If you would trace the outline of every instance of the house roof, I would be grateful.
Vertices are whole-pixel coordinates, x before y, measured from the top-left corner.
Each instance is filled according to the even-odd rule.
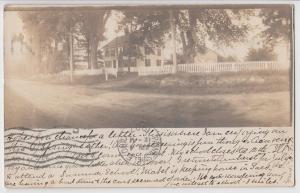
[[[151,48],[151,43],[148,42],[146,38],[145,40],[145,34],[141,31],[137,31],[135,32],[121,36],[115,38],[102,47],[104,49],[111,48],[115,48],[122,45],[122,46],[127,44],[128,46],[129,42],[135,44],[140,44],[142,41],[145,45],[149,45]],[[156,42],[151,42],[154,43]]]
[[[120,36],[115,38],[102,47],[103,49],[112,48],[116,48],[116,47],[121,45],[128,44],[129,42],[129,35],[122,35],[124,36]]]
[[[209,52],[207,51],[215,53],[216,55],[221,56],[219,53],[212,49],[208,47],[206,47],[204,48],[205,52],[203,53]],[[202,52],[199,51],[195,54],[200,53]]]

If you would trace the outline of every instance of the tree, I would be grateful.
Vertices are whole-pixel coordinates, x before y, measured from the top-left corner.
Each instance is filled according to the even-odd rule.
[[[247,56],[246,55],[246,60],[249,61],[267,61],[274,60],[276,57],[274,53],[270,49],[266,48],[260,48],[256,49],[252,48],[253,49],[250,49]]]
[[[200,7],[181,9],[173,9],[173,16],[175,20],[176,30],[177,34],[179,34],[180,41],[182,45],[183,54],[187,60],[193,61],[194,55],[199,51],[205,52],[205,46],[207,39],[220,45],[232,45],[232,43],[242,40],[245,36],[247,31],[247,26],[233,21],[239,16],[243,15],[247,16],[248,12],[243,10],[217,9],[212,9],[204,8]],[[137,26],[135,29],[144,33],[144,38],[150,41],[156,40],[156,41],[162,43],[161,39],[167,34],[170,34],[170,30],[171,26],[169,20],[169,11],[165,9],[145,9],[133,10],[124,11],[125,19],[123,25],[129,24],[127,21],[132,22]]]
[[[291,37],[291,33],[292,27],[291,29],[292,21],[292,13],[293,13],[291,5],[287,5],[285,6],[281,5],[280,7],[266,8],[260,9],[260,11],[259,15],[262,19],[263,24],[267,27],[266,28],[261,34],[264,39],[264,44],[270,48],[273,49],[274,45],[280,41],[284,40],[285,41],[289,42]]]
[[[230,56],[232,55],[226,57],[222,56],[219,56],[218,54],[218,62],[235,62],[239,60],[234,56]]]
[[[119,29],[124,31],[125,34],[128,41],[127,47],[120,56],[125,55],[128,59],[128,69],[130,72],[130,68],[132,57],[138,58],[142,58],[143,56],[138,48],[138,47],[143,46],[147,46],[150,50],[150,51],[154,52],[153,48],[157,45],[162,45],[164,36],[164,34],[168,33],[169,26],[168,17],[169,19],[169,14],[165,12],[151,10],[147,9],[141,10],[127,10],[122,12],[124,16],[122,21],[119,24]]]
[[[236,11],[225,9],[211,9],[191,8],[184,12],[179,12],[177,19],[177,24],[179,28],[180,32],[180,36],[182,44],[183,50],[183,54],[189,61],[193,62],[194,55],[198,52],[204,52],[205,50],[207,40],[213,42],[218,45],[223,45],[230,46],[232,43],[240,41],[245,37],[247,30],[247,26],[238,23],[234,23],[233,20],[237,17],[241,15],[246,15],[249,13],[242,11],[244,10]]]
[[[84,11],[80,11],[80,29],[83,34],[85,37],[87,43],[88,63],[88,68],[94,69],[97,65],[97,55],[98,45],[100,40],[104,41],[104,37],[103,35],[105,28],[105,26],[110,14],[110,11],[104,10],[88,10]]]
[[[73,11],[65,10],[53,10],[51,11],[32,11],[20,12],[20,16],[23,22],[25,30],[30,37],[29,40],[33,48],[37,60],[36,65],[32,68],[36,68],[38,72],[57,72],[69,68],[68,62],[64,62],[70,57],[70,49],[71,51],[69,40],[70,42],[69,34],[74,32],[74,26],[77,20],[76,15]],[[63,55],[58,49],[58,43],[63,43]]]
[[[36,51],[38,60],[37,64],[40,72],[57,72],[71,68],[68,64],[68,62],[61,62],[63,61],[67,61],[74,57],[71,52],[73,44],[69,42],[76,38],[82,34],[83,34],[87,43],[86,45],[81,43],[82,46],[86,46],[88,57],[89,68],[96,68],[97,64],[97,53],[99,41],[103,39],[104,27],[109,16],[110,11],[104,10],[87,10],[65,9],[59,10],[43,11],[32,11],[20,12],[20,15],[25,27],[25,29],[31,36],[35,51]],[[58,43],[63,43],[63,50],[58,51],[57,47]],[[45,58],[45,62],[41,60]]]

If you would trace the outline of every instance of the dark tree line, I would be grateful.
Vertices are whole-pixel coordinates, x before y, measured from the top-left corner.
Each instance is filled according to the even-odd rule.
[[[74,53],[70,53],[74,40],[79,35],[84,35],[84,41],[81,45],[87,50],[88,56],[88,64],[89,68],[95,68],[97,65],[97,53],[99,42],[104,40],[103,34],[105,25],[109,16],[110,12],[103,10],[89,10],[85,11],[75,10],[55,10],[51,11],[30,11],[20,12],[20,15],[27,33],[32,37],[29,38],[37,60],[36,63],[38,71],[43,72],[58,72],[64,70],[69,69],[69,58]],[[62,49],[58,49],[58,45],[61,45]],[[72,43],[69,42],[72,40]],[[72,39],[70,39],[71,35]]]

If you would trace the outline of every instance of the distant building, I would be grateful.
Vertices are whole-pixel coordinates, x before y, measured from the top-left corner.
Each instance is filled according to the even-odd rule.
[[[212,50],[208,48],[207,47],[203,53],[199,52],[197,52],[194,58],[194,63],[214,63],[218,62],[218,58],[219,54]]]
[[[137,69],[137,67],[144,67],[159,66],[163,65],[163,57],[162,50],[161,46],[157,45],[153,46],[146,43],[145,41],[143,45],[134,45],[132,42],[131,44],[129,35],[125,35],[116,38],[111,41],[102,48],[104,53],[104,62],[106,67],[111,68],[119,68],[120,70],[129,71],[129,70],[133,71]]]

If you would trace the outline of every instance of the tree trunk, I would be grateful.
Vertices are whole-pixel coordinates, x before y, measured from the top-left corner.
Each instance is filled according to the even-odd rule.
[[[42,72],[42,44],[41,46],[42,42],[41,38],[39,35],[38,46],[38,50],[37,48],[38,52],[37,54],[38,60],[38,73]]]
[[[191,60],[188,62],[194,62],[194,57],[197,51],[197,42],[198,40],[196,32],[195,27],[197,24],[197,20],[195,16],[198,13],[195,13],[195,10],[190,10],[188,11],[189,15],[189,29],[187,33],[188,47],[187,51],[188,57]]]
[[[131,56],[129,56],[128,61],[128,65],[127,63],[128,67],[128,72],[132,71],[131,70]]]
[[[73,83],[73,35],[70,29],[69,36],[69,58],[70,74],[70,82]]]
[[[173,11],[171,10],[169,14],[170,14],[170,19],[171,31],[172,41],[173,51],[172,56],[173,54],[173,59],[174,73],[176,73],[177,69],[177,63],[176,48],[176,41],[175,37],[176,39],[175,31],[176,29],[173,15]]]
[[[183,48],[182,51],[183,49],[183,57],[185,62],[188,62],[189,55],[187,41],[185,36],[185,32],[183,31],[181,31],[180,36]]]
[[[88,64],[88,69],[91,69],[91,63],[90,50],[91,50],[90,45],[90,41],[91,40],[87,39],[87,58],[88,62],[87,60]]]
[[[55,42],[53,50],[53,57],[54,55],[53,59],[53,63],[52,67],[53,65],[53,70],[55,73],[59,71],[59,66],[57,66],[61,64],[59,64],[57,58],[58,60],[57,56],[58,54],[57,49],[58,45],[58,41],[55,40]]]
[[[94,41],[92,41],[90,42],[91,46],[90,55],[91,59],[90,63],[91,61],[91,69],[95,69],[97,66],[97,55],[98,43],[98,39],[94,37]]]
[[[132,71],[131,70],[131,50],[133,49],[130,49],[128,55],[127,66],[128,64],[128,72]]]

